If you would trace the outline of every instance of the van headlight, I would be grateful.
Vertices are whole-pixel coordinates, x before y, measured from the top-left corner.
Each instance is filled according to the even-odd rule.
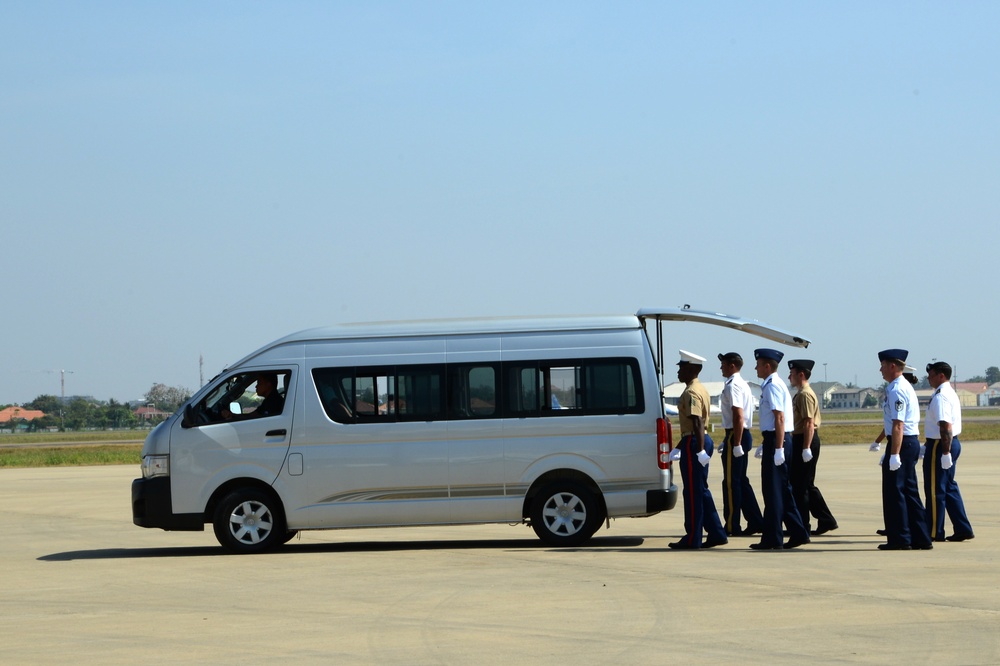
[[[151,478],[169,475],[169,455],[147,455],[143,457],[141,468],[143,478]]]

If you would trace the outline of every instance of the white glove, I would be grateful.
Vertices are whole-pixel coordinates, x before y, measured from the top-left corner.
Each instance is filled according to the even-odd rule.
[[[716,452],[720,455],[724,454],[725,450],[725,444],[724,442],[718,446],[716,450]]]
[[[920,460],[924,459],[926,451],[926,446],[921,446],[920,449],[919,458]]]
[[[755,453],[755,458],[760,459],[764,458],[763,457],[763,449],[762,445],[761,445],[756,448]]]
[[[896,454],[890,456],[889,463],[889,467],[890,471],[897,471],[901,466],[901,460],[900,455]]]
[[[879,442],[875,442],[870,445],[869,450],[871,452],[879,452],[881,447]]]
[[[802,456],[803,462],[808,463],[813,459],[813,454],[810,448],[807,448],[802,451]]]
[[[941,465],[942,469],[947,470],[953,466],[953,462],[952,457],[950,452],[941,456]]]
[[[883,465],[885,454],[883,453],[880,457],[878,465],[881,466]]]
[[[732,453],[733,457],[738,458],[743,457],[744,453],[742,445],[738,444],[737,445],[733,445],[733,449]]]
[[[707,466],[710,461],[710,457],[706,451],[700,450],[697,455],[698,462],[703,466]]]
[[[782,466],[785,462],[785,456],[784,449],[780,448],[775,450],[774,457],[774,462],[775,466]]]
[[[679,461],[681,458],[681,451],[678,447],[670,451],[669,458],[670,461]]]

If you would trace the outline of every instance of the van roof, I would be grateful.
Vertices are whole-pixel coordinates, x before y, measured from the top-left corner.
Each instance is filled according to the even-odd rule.
[[[487,317],[351,323],[302,330],[269,343],[229,367],[236,367],[269,350],[284,345],[305,342],[403,337],[413,337],[580,331],[585,330],[632,330],[644,328],[646,321],[656,321],[658,326],[665,321],[688,321],[723,326],[794,346],[808,347],[809,340],[779,329],[775,329],[760,322],[713,312],[693,310],[686,306],[679,308],[642,308],[634,315],[544,316],[522,317]]]
[[[636,316],[537,316],[533,317],[493,317],[350,323],[303,330],[275,341],[267,347],[285,343],[335,339],[345,339],[450,335],[473,335],[521,332],[546,332],[551,331],[637,329],[641,326]]]

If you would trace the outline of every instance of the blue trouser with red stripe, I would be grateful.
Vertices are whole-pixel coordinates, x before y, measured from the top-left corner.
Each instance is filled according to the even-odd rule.
[[[961,445],[958,438],[953,437],[950,449],[954,466],[945,471],[941,466],[941,457],[944,452],[939,439],[927,439],[923,465],[923,470],[927,520],[931,539],[939,541],[945,538],[944,521],[946,511],[953,525],[954,534],[961,536],[973,536],[973,530],[965,510],[964,504],[955,477],[957,461],[961,453]]]
[[[682,496],[683,502],[685,535],[680,542],[690,547],[701,547],[703,538],[703,530],[708,532],[707,540],[711,542],[725,542],[727,537],[716,508],[708,483],[708,466],[701,465],[697,458],[697,440],[693,435],[687,435],[682,438],[678,446],[681,451],[680,467],[683,485]],[[705,451],[711,456],[715,445],[707,433],[704,438]]]

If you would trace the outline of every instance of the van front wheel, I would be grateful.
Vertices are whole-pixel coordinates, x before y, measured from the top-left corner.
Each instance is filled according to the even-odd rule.
[[[253,488],[248,488],[235,491],[225,496],[216,509],[213,522],[214,529],[217,539],[224,548],[234,553],[252,553],[263,552],[284,542],[286,534],[282,512],[278,502],[272,495]]]
[[[598,529],[602,520],[597,500],[593,492],[578,483],[567,481],[553,483],[546,486],[534,497],[531,510],[531,525],[537,536],[547,544],[555,546],[577,546],[588,540]]]

